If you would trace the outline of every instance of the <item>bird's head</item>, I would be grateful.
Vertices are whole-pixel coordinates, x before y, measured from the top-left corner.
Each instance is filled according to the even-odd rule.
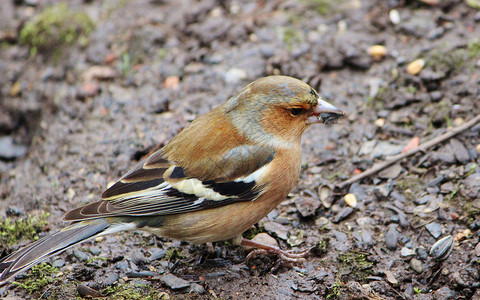
[[[307,84],[297,79],[286,76],[270,76],[256,80],[244,88],[237,96],[230,99],[224,106],[227,114],[231,116],[233,122],[240,131],[248,132],[248,136],[253,136],[260,140],[272,141],[271,137],[278,142],[292,143],[299,142],[304,131],[309,125],[319,123],[329,124],[347,114],[321,99],[316,91]]]

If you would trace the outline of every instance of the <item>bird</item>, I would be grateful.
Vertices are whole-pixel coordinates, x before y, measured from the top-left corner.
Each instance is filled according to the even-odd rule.
[[[190,123],[168,143],[139,162],[116,182],[102,193],[100,200],[69,211],[63,217],[70,225],[19,250],[0,260],[0,283],[5,283],[15,275],[75,245],[90,239],[121,231],[144,230],[163,237],[198,243],[231,240],[236,244],[255,247],[273,252],[286,259],[294,260],[301,255],[243,238],[242,234],[274,209],[291,191],[299,177],[301,166],[301,136],[311,124],[330,124],[345,116],[345,112],[323,100],[311,86],[296,78],[276,75],[260,78],[244,87],[238,94]]]

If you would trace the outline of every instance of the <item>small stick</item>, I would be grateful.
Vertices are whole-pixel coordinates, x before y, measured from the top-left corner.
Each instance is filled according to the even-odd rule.
[[[480,122],[480,115],[477,115],[472,119],[467,122],[448,131],[447,132],[420,145],[416,148],[404,153],[399,154],[394,156],[389,160],[379,163],[359,174],[354,176],[349,179],[342,182],[337,185],[341,188],[343,188],[350,184],[360,180],[364,178],[374,174],[384,169],[397,162],[418,152],[423,152],[429,148],[443,142],[464,131],[475,125]]]

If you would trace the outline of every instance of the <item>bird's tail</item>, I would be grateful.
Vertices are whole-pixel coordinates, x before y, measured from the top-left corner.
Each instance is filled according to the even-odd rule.
[[[77,244],[93,237],[124,230],[121,226],[113,225],[105,219],[97,219],[82,221],[74,223],[58,232],[43,238],[11,254],[0,261],[0,286],[10,278],[19,272],[24,271],[45,260],[50,257],[59,253]]]

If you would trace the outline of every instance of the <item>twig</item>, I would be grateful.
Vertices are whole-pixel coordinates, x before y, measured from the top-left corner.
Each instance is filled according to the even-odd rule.
[[[474,118],[463,124],[454,128],[439,136],[418,146],[418,147],[407,152],[399,154],[393,157],[389,160],[379,163],[359,174],[354,176],[349,179],[338,184],[339,188],[343,188],[350,184],[360,180],[364,178],[374,174],[388,167],[397,162],[418,152],[422,152],[426,150],[431,147],[443,142],[464,131],[472,127],[476,124],[480,122],[480,115],[474,116]]]

